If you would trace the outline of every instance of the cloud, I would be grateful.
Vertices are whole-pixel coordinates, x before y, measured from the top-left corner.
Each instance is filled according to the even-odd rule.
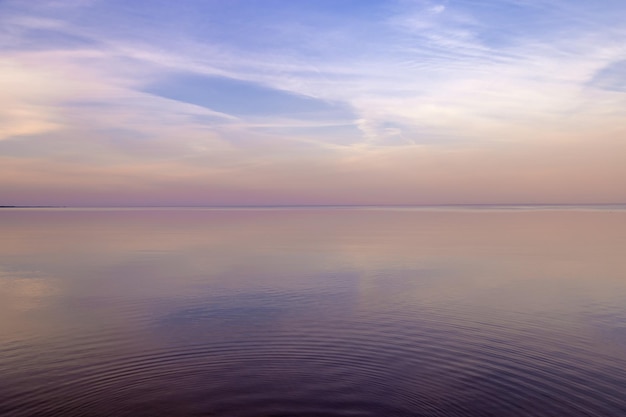
[[[604,200],[621,195],[615,184],[625,175],[613,159],[624,150],[613,138],[624,134],[626,116],[623,81],[626,32],[613,21],[620,4],[610,2],[606,10],[596,10],[582,2],[454,2],[394,1],[350,7],[331,2],[308,2],[271,12],[268,8],[225,9],[221,2],[189,2],[191,14],[160,3],[150,10],[140,5],[82,1],[67,9],[49,2],[39,10],[14,1],[1,18],[10,41],[0,45],[0,149],[3,195],[35,200],[43,196],[79,201],[176,201],[213,203],[286,202],[441,202],[515,200],[515,196],[570,201],[585,195]],[[570,176],[576,182],[559,188]]]

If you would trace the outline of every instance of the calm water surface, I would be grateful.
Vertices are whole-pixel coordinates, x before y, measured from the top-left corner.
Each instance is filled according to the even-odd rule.
[[[4,417],[30,416],[220,416],[239,417],[358,416],[559,416],[626,417],[626,210],[556,210],[268,209],[246,210],[157,209],[147,210],[2,209],[0,213],[0,415]]]

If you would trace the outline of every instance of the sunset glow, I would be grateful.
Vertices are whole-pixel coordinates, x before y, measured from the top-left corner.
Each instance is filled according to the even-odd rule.
[[[563,204],[626,203],[626,26],[624,1],[426,0],[238,0],[134,1],[73,0],[9,1],[0,2],[0,205],[254,205],[399,204]]]

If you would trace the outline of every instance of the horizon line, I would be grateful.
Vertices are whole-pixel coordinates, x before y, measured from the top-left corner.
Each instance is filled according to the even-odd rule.
[[[258,204],[190,205],[46,205],[39,204],[27,205],[0,205],[0,208],[210,208],[221,209],[236,208],[240,209],[247,208],[360,208],[430,208],[453,207],[619,207],[621,206],[626,207],[626,203],[446,203],[442,204]]]

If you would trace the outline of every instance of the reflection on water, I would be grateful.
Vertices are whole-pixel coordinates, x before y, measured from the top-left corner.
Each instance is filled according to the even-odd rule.
[[[531,416],[626,416],[626,210],[413,210],[409,209],[137,210],[1,210],[0,221],[0,415],[5,416]]]

